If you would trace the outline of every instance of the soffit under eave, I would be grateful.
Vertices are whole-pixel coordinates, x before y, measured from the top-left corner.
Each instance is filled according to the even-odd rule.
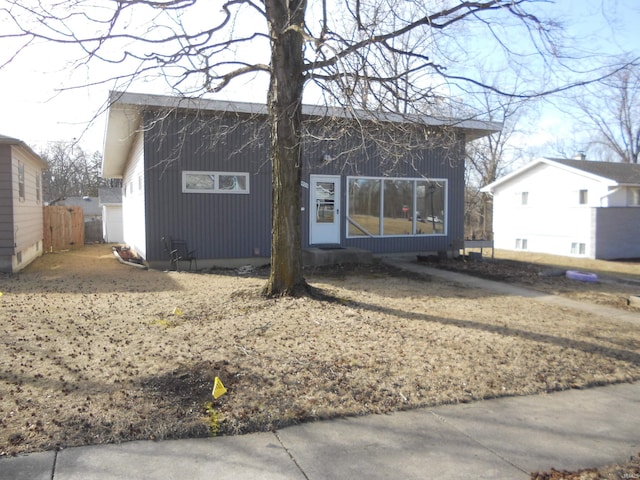
[[[105,134],[104,151],[102,165],[102,176],[105,178],[122,178],[124,171],[127,162],[131,151],[132,145],[141,126],[141,118],[142,114],[139,106],[129,105],[112,105],[109,110]]]

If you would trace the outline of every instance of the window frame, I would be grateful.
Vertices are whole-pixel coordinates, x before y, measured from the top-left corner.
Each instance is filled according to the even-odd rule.
[[[199,193],[210,194],[250,194],[250,174],[247,172],[236,172],[214,171],[200,171],[186,170],[181,172],[182,193],[189,194],[195,194]],[[213,184],[213,188],[209,189],[199,188],[188,188],[187,182],[189,175],[207,175],[212,177]],[[220,177],[243,177],[246,188],[241,190],[220,188]]]
[[[19,201],[25,201],[26,197],[25,192],[26,188],[25,187],[25,168],[24,163],[18,161],[18,193]]]
[[[39,204],[41,201],[42,184],[41,177],[41,171],[36,171],[35,175],[36,191],[36,202]]]
[[[351,175],[346,177],[346,186],[347,190],[346,199],[346,207],[345,238],[350,239],[373,238],[409,238],[422,237],[447,236],[448,218],[449,179],[443,178],[405,177],[389,177],[371,176]],[[441,220],[437,215],[430,220],[425,220],[425,223],[437,222],[442,225],[442,232],[418,233],[418,225],[420,222],[415,218],[411,217],[411,233],[405,234],[384,234],[384,228],[385,212],[384,195],[385,181],[408,181],[413,183],[412,192],[412,204],[406,206],[416,212],[418,201],[418,182],[430,183],[442,186],[443,192],[443,214]],[[350,196],[349,192],[350,186],[352,180],[371,180],[380,182],[379,197],[378,232],[362,235],[354,235],[350,233]]]
[[[588,205],[589,200],[588,199],[588,189],[582,189],[578,190],[578,204],[581,205]]]

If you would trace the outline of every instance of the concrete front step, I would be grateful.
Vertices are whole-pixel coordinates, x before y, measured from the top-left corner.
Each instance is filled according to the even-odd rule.
[[[373,257],[372,252],[363,249],[347,247],[346,249],[341,247],[333,248],[311,248],[303,249],[303,264],[306,266],[320,266],[340,264],[359,263],[373,263]]]

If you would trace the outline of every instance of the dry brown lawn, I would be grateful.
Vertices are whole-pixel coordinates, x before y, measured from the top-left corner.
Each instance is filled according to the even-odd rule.
[[[0,455],[70,446],[142,439],[155,439],[234,434],[272,429],[300,422],[349,415],[360,415],[510,395],[523,395],[640,379],[640,328],[636,325],[476,289],[402,272],[380,265],[308,271],[308,282],[333,297],[333,301],[307,298],[264,299],[259,293],[266,280],[262,271],[243,276],[232,270],[201,273],[146,271],[117,263],[109,246],[97,245],[74,251],[44,255],[21,274],[0,276]],[[229,388],[227,394],[214,401],[210,393],[215,375]],[[585,298],[597,298],[605,284],[590,284],[583,293]],[[521,264],[519,277],[525,282],[533,280]]]

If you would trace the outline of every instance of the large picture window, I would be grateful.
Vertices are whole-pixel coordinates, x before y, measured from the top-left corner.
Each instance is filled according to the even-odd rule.
[[[182,193],[216,193],[245,194],[249,193],[249,173],[225,172],[182,171]]]
[[[426,179],[352,177],[348,177],[348,224],[347,237],[374,236],[385,236],[440,235],[445,234],[446,216],[446,196],[447,181],[440,179],[424,180]]]

